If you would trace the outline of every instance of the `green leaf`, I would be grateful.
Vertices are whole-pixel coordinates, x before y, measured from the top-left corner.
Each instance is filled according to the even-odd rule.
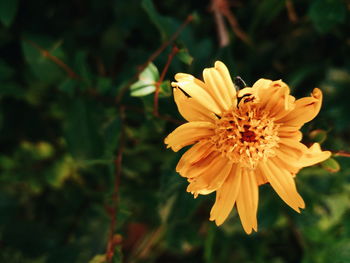
[[[309,15],[316,29],[321,33],[325,33],[329,31],[338,24],[345,22],[347,8],[344,1],[334,0],[315,0],[311,5],[309,11]]]
[[[215,238],[216,230],[213,225],[214,224],[210,224],[206,237],[204,245],[204,258],[207,263],[213,262],[213,258],[214,256],[213,252],[214,242]]]
[[[161,37],[163,41],[169,37],[171,33],[175,30],[176,26],[174,21],[170,18],[160,15],[155,8],[154,4],[153,4],[152,0],[143,0],[142,2],[142,6],[155,26],[156,26],[161,35]]]
[[[22,41],[22,48],[25,59],[31,68],[36,77],[42,81],[49,84],[57,83],[64,75],[65,77],[63,70],[56,64],[45,56],[44,56],[42,48],[48,51],[53,56],[59,59],[63,59],[64,55],[62,50],[60,47],[61,42],[55,42],[42,37],[34,37],[30,39],[26,39]]]
[[[99,93],[106,95],[111,90],[112,84],[112,79],[104,77],[98,77],[97,80],[97,89]]]
[[[327,132],[323,130],[319,129],[315,130],[314,130],[310,132],[309,137],[315,142],[317,142],[321,144],[326,140],[327,136]]]
[[[0,0],[0,21],[7,27],[8,27],[13,23],[15,16],[17,12],[18,6],[18,0]]]
[[[97,131],[98,125],[94,120],[93,115],[97,110],[94,104],[91,104],[81,99],[76,99],[71,101],[67,116],[67,121],[65,129],[65,135],[69,150],[76,159],[81,160],[100,159],[102,152],[102,148],[101,139]]]
[[[340,165],[334,158],[330,158],[325,161],[321,163],[321,166],[326,170],[332,173],[335,173],[339,171],[340,169]]]
[[[193,58],[189,53],[187,49],[181,49],[177,54],[178,58],[184,63],[188,65],[191,65],[193,61]]]
[[[342,239],[344,240],[339,240],[338,242],[331,244],[327,247],[326,252],[326,257],[323,262],[342,263],[348,263],[350,258],[350,240],[348,239]]]
[[[0,59],[0,80],[6,80],[10,78],[14,75],[14,69],[9,66],[6,62]]]
[[[130,88],[131,92],[131,96],[138,97],[140,97],[148,95],[154,92],[156,88],[155,85],[156,83],[159,79],[159,74],[158,70],[154,64],[150,63],[141,73],[139,76],[139,80],[133,84],[132,84]]]
[[[171,81],[167,80],[165,81],[160,84],[160,88],[159,97],[164,98],[170,97],[172,95],[172,91],[170,82]]]
[[[97,254],[99,255],[95,255],[89,262],[90,263],[106,263],[106,255],[104,254]]]
[[[104,151],[105,156],[113,156],[118,146],[121,127],[121,123],[119,118],[117,117],[116,117],[109,123],[105,129],[104,133],[105,149],[105,153]]]

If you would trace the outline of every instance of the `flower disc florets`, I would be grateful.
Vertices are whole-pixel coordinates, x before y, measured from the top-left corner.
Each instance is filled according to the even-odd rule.
[[[221,117],[216,122],[215,134],[211,139],[217,150],[219,151],[234,163],[239,163],[243,166],[254,170],[259,160],[266,160],[275,155],[274,148],[278,146],[279,139],[278,134],[278,129],[279,125],[274,123],[273,117],[269,119],[268,112],[262,111],[254,107],[254,101],[241,101],[240,107],[223,113]]]

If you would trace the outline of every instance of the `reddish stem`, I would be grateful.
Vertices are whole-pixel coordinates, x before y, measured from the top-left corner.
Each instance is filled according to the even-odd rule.
[[[159,56],[164,50],[166,48],[173,43],[187,25],[193,20],[193,16],[189,15],[183,23],[173,35],[165,42],[153,53],[150,56],[145,63],[138,67],[137,73],[134,76],[131,80],[127,85],[123,87],[116,98],[116,102],[119,103],[124,95],[124,94],[129,88],[134,81],[139,75],[148,65],[151,62]]]
[[[156,89],[154,95],[154,110],[153,112],[154,116],[159,117],[159,112],[158,110],[159,106],[159,98],[160,86],[163,81],[165,77],[166,72],[167,72],[171,62],[176,54],[180,51],[179,50],[176,45],[172,49],[170,54],[169,55],[166,63],[158,81],[157,81],[155,85]]]
[[[125,134],[123,123],[125,109],[122,105],[120,108],[121,130],[119,141],[119,147],[117,155],[115,161],[114,160],[115,168],[114,187],[112,197],[112,205],[109,210],[110,218],[109,239],[107,245],[106,256],[107,262],[111,263],[114,255],[115,247],[121,243],[121,238],[117,235],[114,234],[116,227],[116,220],[118,208],[119,194],[119,189],[121,176],[122,160],[124,148]]]
[[[81,77],[76,73],[66,64],[61,60],[55,56],[51,54],[50,53],[50,52],[42,47],[36,43],[28,39],[24,39],[24,40],[39,51],[42,55],[43,56],[47,58],[53,62],[61,68],[67,73],[70,78],[75,79],[80,79],[81,81]]]

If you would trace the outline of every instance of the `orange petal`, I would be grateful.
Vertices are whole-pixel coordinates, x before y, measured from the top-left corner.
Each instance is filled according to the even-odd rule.
[[[176,171],[180,173],[181,175],[183,170],[187,170],[189,166],[190,166],[206,157],[213,151],[212,146],[213,148],[213,144],[209,141],[204,140],[197,143],[184,153],[180,159],[176,167]]]
[[[215,68],[208,68],[204,69],[203,74],[204,81],[207,87],[207,89],[210,93],[222,110],[226,111],[230,109],[234,105],[236,105],[236,96],[234,87],[231,78],[225,65],[221,62],[215,62]]]
[[[218,105],[213,98],[203,86],[199,80],[190,75],[181,73],[179,73],[175,75],[175,79],[179,82],[172,82],[172,86],[174,87],[178,87],[180,88],[188,94],[196,101],[202,106],[212,112],[220,115],[221,111],[220,107]]]
[[[221,187],[217,190],[215,203],[211,210],[210,215],[210,220],[215,222],[217,226],[221,225],[226,219],[231,211],[234,205],[239,192],[240,187],[241,183],[241,170],[238,165],[233,165],[230,173]]]
[[[196,194],[197,193],[202,193],[203,191],[207,192],[211,192],[217,190],[223,184],[232,168],[232,163],[229,162],[227,158],[221,156],[217,156],[209,165],[208,163],[207,169],[204,170],[202,174],[192,179],[186,191]]]
[[[302,137],[302,133],[298,130],[292,131],[287,131],[279,130],[278,135],[281,139],[282,138],[292,139],[298,142],[301,141]]]
[[[211,166],[216,160],[216,158],[220,156],[220,152],[213,151],[209,153],[209,154],[198,161],[190,165],[188,165],[184,167],[179,172],[181,176],[189,178],[190,183],[192,181],[197,177],[205,173],[209,166]]]
[[[299,164],[303,166],[304,167],[313,165],[321,162],[326,160],[331,156],[331,152],[329,151],[322,151],[320,147],[319,143],[314,143],[311,147],[307,149],[299,162]]]
[[[297,191],[294,180],[292,174],[285,169],[278,167],[271,158],[267,163],[262,162],[260,165],[261,172],[264,173],[269,182],[273,188],[280,197],[285,202],[292,208],[296,211],[300,212],[299,208],[304,208],[305,204],[302,198]]]
[[[316,88],[312,91],[311,97],[307,97],[300,99],[295,102],[295,109],[293,110],[288,114],[284,117],[278,120],[277,123],[284,123],[290,126],[301,126],[305,123],[310,121],[316,117],[320,110],[322,102],[322,93],[320,89]]]
[[[214,67],[215,65],[215,67],[221,76],[225,84],[226,89],[228,94],[228,96],[231,100],[231,104],[234,105],[238,104],[237,103],[237,96],[235,87],[232,81],[230,73],[225,64],[220,61],[216,61]]]
[[[198,141],[214,134],[215,125],[209,122],[189,122],[182,125],[177,128],[165,138],[164,142],[167,144],[167,148],[172,148],[176,152],[185,146],[192,144]]]
[[[215,114],[209,111],[199,103],[191,97],[187,97],[180,89],[176,88],[173,89],[173,90],[175,102],[176,102],[178,109],[181,115],[188,121],[206,121],[211,122],[216,118]]]
[[[237,197],[237,208],[239,216],[241,220],[242,225],[246,233],[249,234],[251,233],[253,229],[257,232],[257,218],[258,196],[258,186],[254,172],[252,170],[244,169],[242,172],[241,184],[238,196]]]

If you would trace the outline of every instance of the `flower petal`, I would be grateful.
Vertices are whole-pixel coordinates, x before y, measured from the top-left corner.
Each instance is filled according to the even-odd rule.
[[[264,173],[269,182],[273,188],[283,201],[287,203],[291,208],[300,213],[299,208],[304,208],[305,204],[302,198],[297,191],[294,180],[292,174],[285,169],[280,168],[274,163],[273,158],[266,163],[261,162],[260,166],[261,172]]]
[[[322,102],[322,93],[320,89],[316,88],[312,91],[311,97],[307,97],[300,99],[295,102],[295,109],[285,116],[277,121],[279,123],[284,123],[290,126],[301,126],[305,123],[310,121],[316,117],[320,110]]]
[[[216,61],[214,67],[215,65],[215,67],[221,76],[225,84],[227,92],[232,104],[235,105],[237,104],[237,96],[235,87],[231,78],[231,76],[225,64],[220,61]]]
[[[217,156],[207,167],[207,169],[200,175],[190,180],[190,183],[187,189],[188,192],[195,194],[202,193],[203,191],[207,192],[211,192],[216,190],[221,187],[230,172],[233,164],[229,162],[227,158],[221,156]]]
[[[238,165],[233,165],[230,172],[222,186],[217,190],[215,203],[211,210],[210,215],[210,220],[215,222],[217,226],[221,225],[226,219],[231,211],[236,201],[239,191],[241,183],[241,170]]]
[[[179,87],[201,105],[205,108],[214,113],[220,115],[221,111],[220,107],[218,105],[206,89],[201,83],[201,81],[188,74],[179,73],[175,75],[175,79],[179,82],[172,82],[172,86],[175,87]]]
[[[294,107],[295,98],[290,95],[290,90],[287,84],[280,80],[274,81],[263,79],[259,79],[253,86],[255,96],[257,96],[259,101],[259,107],[269,112],[271,117],[278,119],[288,114]]]
[[[176,171],[180,173],[182,175],[186,177],[186,173],[182,173],[182,171],[187,170],[191,165],[195,165],[195,163],[201,160],[209,155],[213,150],[213,145],[210,141],[206,141],[204,140],[199,142],[194,145],[183,154],[178,163],[176,167]]]
[[[192,144],[201,139],[205,138],[214,134],[215,125],[209,122],[189,122],[182,125],[177,128],[165,138],[164,142],[167,144],[167,148],[172,148],[176,152],[185,146]]]
[[[228,71],[225,65],[221,62],[215,62],[215,68],[208,68],[204,69],[203,74],[204,81],[206,85],[208,90],[221,108],[222,110],[226,111],[230,109],[232,105],[236,105],[236,98],[235,89]]]
[[[241,184],[238,196],[237,197],[237,208],[239,216],[241,220],[242,225],[246,233],[249,234],[251,233],[253,229],[257,232],[257,218],[258,196],[258,186],[255,175],[253,171],[249,169],[243,169],[242,172]]]
[[[176,102],[178,109],[181,115],[188,121],[206,121],[211,122],[216,118],[215,114],[209,111],[199,103],[191,97],[187,97],[180,89],[176,88],[173,89],[173,90],[175,102]]]
[[[205,173],[208,168],[209,167],[213,164],[220,155],[220,153],[215,151],[213,151],[207,155],[196,162],[192,165],[188,165],[184,167],[180,170],[180,175],[184,177],[189,178],[189,181],[193,181],[194,178],[199,176]]]
[[[319,143],[314,143],[311,147],[306,150],[305,154],[304,154],[299,162],[303,167],[310,166],[321,162],[326,160],[331,156],[331,152],[329,151],[322,151]]]

